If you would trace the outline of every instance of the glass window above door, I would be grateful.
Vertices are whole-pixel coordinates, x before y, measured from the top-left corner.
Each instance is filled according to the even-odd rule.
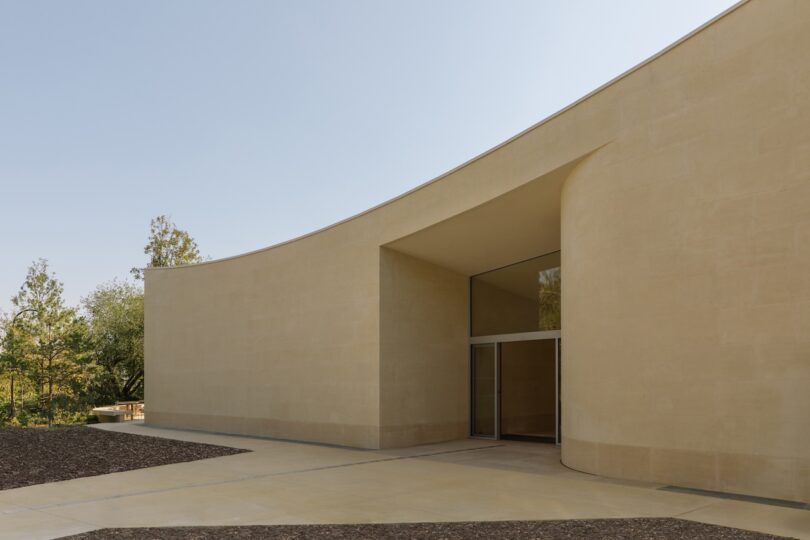
[[[537,331],[560,330],[561,285],[560,264],[560,252],[558,251],[471,277],[471,333],[472,337]]]

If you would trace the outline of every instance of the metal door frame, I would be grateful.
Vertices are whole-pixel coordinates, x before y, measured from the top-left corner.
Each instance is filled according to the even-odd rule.
[[[470,349],[469,370],[469,437],[479,439],[500,440],[501,414],[501,344],[507,342],[529,341],[553,339],[555,344],[555,440],[557,445],[561,445],[561,330],[542,331],[470,337],[469,342]],[[475,395],[474,366],[474,356],[475,346],[494,345],[495,379],[495,434],[493,438],[474,434]]]
[[[492,440],[498,440],[500,437],[500,402],[501,386],[500,375],[500,351],[501,347],[499,342],[482,342],[480,343],[470,343],[470,350],[469,377],[470,381],[469,397],[469,436],[472,438]],[[494,401],[494,436],[490,436],[478,435],[474,433],[475,411],[475,347],[494,346]]]

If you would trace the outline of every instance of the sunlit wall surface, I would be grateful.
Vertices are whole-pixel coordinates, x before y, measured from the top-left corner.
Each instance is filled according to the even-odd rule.
[[[560,275],[560,252],[558,251],[471,277],[471,336],[480,336],[560,329],[561,280]]]

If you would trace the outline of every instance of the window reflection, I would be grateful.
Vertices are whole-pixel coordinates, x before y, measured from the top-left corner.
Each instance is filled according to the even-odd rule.
[[[538,278],[538,300],[539,330],[556,330],[561,328],[561,278],[560,267],[556,267],[549,269],[540,271]]]
[[[561,292],[560,253],[559,251],[471,277],[471,336],[477,336],[560,329]]]

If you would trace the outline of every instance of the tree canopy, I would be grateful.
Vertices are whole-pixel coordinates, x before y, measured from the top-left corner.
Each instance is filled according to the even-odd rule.
[[[86,351],[86,321],[79,316],[74,308],[66,307],[62,298],[63,286],[48,270],[47,260],[39,259],[29,267],[25,280],[18,293],[11,300],[17,312],[14,316],[4,321],[3,364],[12,371],[9,394],[10,416],[31,414],[50,425],[54,418],[54,403],[73,401],[82,402],[87,396],[86,388],[97,372]],[[25,392],[23,373],[28,387],[34,397],[28,409],[15,410],[13,383],[13,376],[17,375],[17,388],[24,406]]]
[[[38,259],[29,267],[19,292],[12,298],[12,312],[4,316],[0,314],[0,425],[46,425],[84,421],[95,406],[142,399],[144,390],[144,296],[140,284],[114,281],[99,286],[83,299],[80,307],[68,307],[63,300],[63,285],[50,270],[46,259]],[[173,266],[201,261],[198,246],[188,232],[178,229],[166,215],[151,220],[149,240],[143,252],[149,256],[146,267]],[[143,279],[143,268],[133,268],[131,272],[139,279]]]
[[[196,241],[191,237],[187,231],[178,228],[169,216],[161,215],[151,220],[149,237],[148,242],[144,248],[144,253],[150,257],[145,267],[167,267],[200,262],[204,259],[200,255]],[[137,279],[143,279],[144,268],[135,267],[130,271]]]
[[[101,395],[106,397],[111,401],[129,401],[143,398],[144,355],[143,351],[144,329],[144,313],[143,294],[140,288],[128,283],[111,282],[100,286],[82,301],[88,317],[88,338],[93,359],[104,371],[98,382]]]

